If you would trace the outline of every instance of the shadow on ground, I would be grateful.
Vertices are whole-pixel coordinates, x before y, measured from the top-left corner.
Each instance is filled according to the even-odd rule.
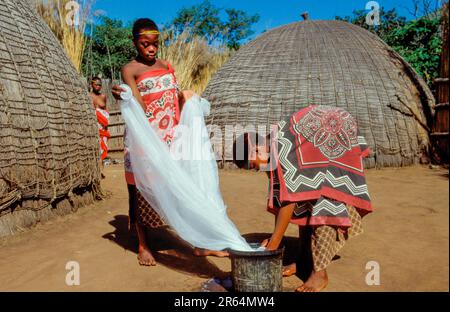
[[[147,229],[147,237],[149,245],[158,263],[176,271],[196,275],[203,278],[218,278],[225,279],[230,276],[230,272],[224,272],[206,258],[193,256],[193,247],[177,236],[175,232],[166,226],[158,229]],[[282,242],[280,248],[284,247],[283,265],[287,265],[295,262],[297,265],[297,271],[296,276],[303,281],[307,280],[313,268],[310,247],[310,235],[301,235],[300,238],[292,237],[285,237]],[[124,215],[117,215],[109,222],[115,229],[114,231],[103,235],[103,238],[110,240],[126,250],[137,254],[138,241],[136,236],[132,234],[134,232],[128,230],[128,216]],[[272,233],[249,233],[242,236],[250,243],[258,243],[270,237]],[[341,257],[337,256],[332,260],[337,260]]]
[[[162,265],[174,270],[181,272],[195,275],[202,278],[209,278],[216,277],[225,278],[231,274],[228,272],[224,272],[206,258],[193,256],[193,247],[178,237],[176,233],[167,227],[163,227],[156,229],[147,229],[147,238],[148,244],[157,262]],[[130,251],[137,254],[138,250],[138,241],[133,231],[128,231],[128,216],[124,215],[117,215],[109,222],[115,229],[113,232],[107,233],[101,237],[115,243],[126,250]],[[138,264],[136,259],[136,266]]]

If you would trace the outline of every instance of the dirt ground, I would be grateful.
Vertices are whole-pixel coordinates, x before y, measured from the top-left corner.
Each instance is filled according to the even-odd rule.
[[[200,291],[207,280],[230,271],[230,259],[198,258],[191,255],[191,248],[161,232],[150,234],[155,238],[152,244],[158,250],[169,250],[165,253],[156,252],[158,267],[139,267],[136,258],[136,239],[130,236],[127,230],[128,196],[121,164],[106,167],[103,189],[110,193],[110,197],[94,205],[80,209],[77,213],[56,219],[14,236],[0,240],[0,291]],[[330,283],[326,291],[449,291],[449,189],[448,170],[419,167],[397,169],[367,170],[367,179],[375,211],[363,219],[365,233],[349,241],[339,254],[340,258],[332,263],[329,268]],[[262,237],[271,233],[274,223],[274,217],[265,211],[267,179],[264,174],[236,171],[221,171],[221,185],[231,218],[243,234]],[[67,261],[76,261],[80,264],[81,286],[70,287],[66,285]],[[376,261],[380,266],[381,286],[368,286],[365,281],[367,273],[366,264],[370,261]],[[298,228],[290,224],[286,240],[286,263],[294,257]],[[291,291],[302,282],[297,276],[284,279],[284,291]],[[178,250],[177,255],[170,250]]]

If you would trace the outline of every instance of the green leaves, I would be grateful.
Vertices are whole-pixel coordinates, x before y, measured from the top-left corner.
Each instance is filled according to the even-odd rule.
[[[227,32],[224,34],[228,47],[231,49],[237,50],[240,46],[240,42],[244,39],[250,36],[254,33],[251,29],[251,26],[259,21],[259,15],[250,16],[245,12],[241,10],[227,9],[226,12],[228,16],[228,20],[225,24],[225,28]]]
[[[212,41],[217,37],[219,32],[223,30],[223,25],[219,17],[220,10],[215,7],[207,0],[200,4],[199,5],[181,9],[178,13],[178,16],[174,19],[172,23],[175,28],[179,30],[183,30],[186,27],[193,29],[195,34],[204,37],[210,37]]]
[[[412,21],[406,21],[406,18],[398,15],[395,9],[386,11],[381,7],[380,14],[380,19],[381,25],[375,27],[367,25],[365,21],[366,11],[362,10],[355,10],[352,17],[336,17],[337,20],[343,20],[360,26],[376,34],[404,58],[425,80],[433,90],[433,81],[438,75],[438,69],[440,61],[440,56],[442,44],[442,39],[440,35],[440,25],[441,21],[440,17],[435,17],[440,14],[431,14]]]
[[[85,76],[90,77],[100,75],[107,78],[119,79],[121,67],[136,56],[136,50],[131,39],[131,27],[125,27],[121,20],[114,20],[104,16],[100,20],[101,23],[92,27],[92,29],[88,29],[88,33],[92,31],[92,36],[88,38],[84,56],[82,69]]]
[[[241,10],[231,9],[226,9],[227,21],[222,21],[219,16],[222,11],[213,5],[207,0],[198,5],[182,9],[178,12],[177,16],[172,22],[173,26],[180,32],[187,27],[191,29],[194,34],[199,36],[208,38],[209,43],[219,40],[226,42],[228,47],[235,50],[239,48],[242,40],[247,38],[253,34],[251,26],[259,21],[259,15],[250,16],[245,12]]]
[[[439,30],[440,24],[440,18],[435,18],[423,17],[416,20],[410,21],[402,27],[395,29],[384,38],[387,43],[411,64],[416,71],[422,76],[431,87],[433,87],[433,80],[438,76],[438,72],[442,42]]]

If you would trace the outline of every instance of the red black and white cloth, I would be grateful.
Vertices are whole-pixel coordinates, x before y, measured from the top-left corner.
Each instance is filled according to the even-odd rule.
[[[346,111],[337,107],[312,105],[299,111],[286,120],[279,123],[271,145],[272,162],[271,168],[268,207],[269,211],[276,214],[279,208],[289,203],[297,203],[291,223],[302,225],[327,225],[343,227],[351,227],[347,205],[355,207],[361,216],[373,211],[364,173],[363,160],[370,153],[367,144],[363,137],[359,135],[356,120]]]
[[[108,111],[104,109],[98,108],[96,110],[96,114],[99,132],[100,153],[100,157],[102,161],[107,157],[108,151],[108,146],[107,144],[110,137],[110,133],[108,130],[109,120],[110,116]]]

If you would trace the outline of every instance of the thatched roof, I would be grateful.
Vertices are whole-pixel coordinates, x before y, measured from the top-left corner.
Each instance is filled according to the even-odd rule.
[[[57,203],[67,198],[72,203],[77,194],[81,196],[84,189],[94,190],[99,183],[99,171],[98,162],[99,152],[95,114],[89,100],[85,83],[80,78],[54,35],[29,2],[25,0],[0,0],[0,197],[0,217],[13,211],[17,214],[19,210],[38,211],[42,209],[57,208]],[[0,236],[5,231],[0,221]]]
[[[377,36],[360,27],[341,21],[308,21],[310,20],[286,25],[266,32],[240,49],[219,71],[209,84],[203,95],[212,102],[212,113],[207,123],[222,126],[240,124],[244,126],[251,124],[270,125],[311,104],[327,105],[345,108],[357,118],[362,133],[375,153],[366,163],[367,167],[399,166],[417,163],[422,152],[429,145],[428,128],[432,120],[432,107],[434,99],[426,84],[403,59]],[[230,159],[231,153],[229,141],[223,159]],[[227,137],[227,142],[233,138]]]

